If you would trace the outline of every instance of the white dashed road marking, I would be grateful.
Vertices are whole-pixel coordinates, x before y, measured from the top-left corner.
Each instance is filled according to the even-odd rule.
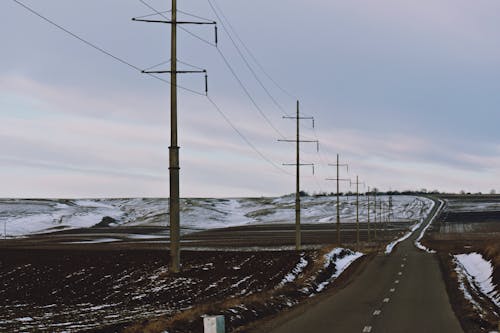
[[[395,284],[398,284],[399,282],[399,280],[395,280]]]
[[[403,264],[401,264],[402,269],[404,267],[406,266]]]
[[[364,327],[362,332],[364,333],[368,333],[371,332],[372,328],[371,326],[366,326]]]
[[[386,303],[388,303],[390,300],[390,298],[384,298],[383,302]]]
[[[391,288],[390,291],[391,293],[395,292],[395,288]]]
[[[397,275],[400,275],[401,277],[402,273],[401,271],[397,273],[399,274]]]
[[[381,314],[381,310],[376,310],[373,312],[373,316],[377,316]]]

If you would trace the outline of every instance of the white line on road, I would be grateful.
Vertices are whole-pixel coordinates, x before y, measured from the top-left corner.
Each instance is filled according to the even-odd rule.
[[[397,273],[399,274],[397,275],[400,275],[401,277],[402,273],[401,271]]]
[[[404,256],[403,261],[406,261],[408,259],[405,257]]]
[[[395,282],[393,283],[398,284],[399,282],[399,280],[395,280]]]
[[[373,316],[377,316],[381,314],[381,310],[376,310],[373,312]]]
[[[395,288],[391,288],[390,291],[391,293],[395,292]]]
[[[372,328],[371,326],[366,326],[364,327],[362,332],[364,333],[368,333],[371,332]]]
[[[404,267],[406,266],[403,264],[401,264],[402,269]]]
[[[386,303],[388,303],[390,300],[390,298],[384,298],[383,302]]]

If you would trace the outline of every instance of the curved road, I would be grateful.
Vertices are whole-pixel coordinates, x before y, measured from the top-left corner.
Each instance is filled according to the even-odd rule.
[[[325,333],[339,332],[344,333],[354,332],[421,333],[459,333],[463,331],[451,307],[438,263],[434,255],[418,250],[413,243],[432,216],[437,215],[439,206],[436,202],[435,208],[426,222],[408,239],[399,244],[391,255],[379,255],[372,260],[354,280],[343,289],[313,305],[295,309],[264,325],[269,327],[260,327],[259,332],[280,333],[302,333],[306,332]]]

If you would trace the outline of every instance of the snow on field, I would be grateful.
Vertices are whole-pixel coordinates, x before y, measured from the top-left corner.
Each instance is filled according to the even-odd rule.
[[[107,216],[117,220],[108,226],[124,225],[131,226],[159,226],[168,224],[168,199],[134,198],[132,199],[87,199],[83,200],[65,199],[38,200],[18,199],[0,199],[0,235],[10,237],[17,237],[30,234],[75,228],[86,228],[95,226]],[[294,221],[294,195],[273,198],[238,198],[226,199],[204,198],[190,198],[181,200],[181,217],[183,233],[209,229],[250,224],[273,223],[289,223]],[[332,223],[336,221],[336,198],[332,196],[316,197],[302,197],[302,223]],[[393,196],[393,221],[398,222],[418,221],[426,216],[432,207],[432,200],[413,196]],[[354,222],[356,218],[356,197],[340,197],[341,222]],[[360,196],[359,212],[361,221],[365,220],[368,212],[368,204],[365,196]],[[387,202],[388,196],[379,196],[378,199]],[[370,211],[373,217],[374,211],[372,197]]]
[[[492,281],[493,269],[491,262],[484,259],[481,254],[473,252],[475,253],[454,255],[454,259],[457,266],[456,268],[457,274],[464,276],[467,280],[469,285],[475,290],[480,292],[487,297],[500,309],[500,293],[496,290],[498,290]],[[470,294],[464,293],[466,297],[470,300]]]

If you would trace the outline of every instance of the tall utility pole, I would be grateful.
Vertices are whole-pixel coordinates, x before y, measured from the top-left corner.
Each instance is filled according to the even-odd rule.
[[[347,173],[349,171],[348,164],[340,164],[339,161],[339,154],[337,154],[337,160],[336,164],[329,164],[329,166],[336,166],[336,178],[334,179],[328,178],[325,180],[332,180],[336,181],[336,216],[337,238],[337,243],[340,247],[341,243],[340,228],[340,197],[339,192],[340,194],[339,187],[340,181],[351,181],[348,179],[340,179],[339,177],[340,173],[339,172],[339,167],[344,165],[347,169]]]
[[[364,184],[359,182],[359,178],[360,177],[356,176],[356,182],[351,182],[351,187],[352,185],[352,184],[356,184],[356,242],[358,247],[360,242],[359,214],[359,185],[361,184],[365,185]]]
[[[170,70],[160,71],[141,71],[147,74],[155,74],[170,73],[170,119],[171,131],[169,151],[169,213],[170,235],[170,254],[171,258],[170,265],[170,269],[174,274],[180,272],[180,208],[179,163],[179,153],[177,123],[177,73],[205,73],[205,84],[206,82],[206,70],[186,71],[177,71],[177,25],[182,24],[207,24],[216,25],[215,21],[196,22],[190,21],[177,21],[177,0],[171,0],[171,18],[170,20],[161,13],[155,10],[157,14],[168,20],[154,20],[134,18],[131,20],[152,23],[163,23],[171,25],[171,49]]]
[[[300,114],[299,101],[297,101],[296,108],[296,117],[284,116],[284,119],[296,119],[296,140],[278,139],[278,141],[283,142],[296,142],[296,163],[292,164],[288,163],[282,164],[288,166],[296,166],[296,187],[295,210],[295,244],[296,250],[301,250],[301,238],[300,217],[301,213],[300,196],[300,166],[308,165],[313,167],[313,174],[314,172],[314,164],[310,163],[300,163],[300,142],[316,142],[318,151],[319,151],[319,140],[300,140],[300,119],[307,119],[312,120],[313,126],[314,128],[314,117],[301,117]]]

